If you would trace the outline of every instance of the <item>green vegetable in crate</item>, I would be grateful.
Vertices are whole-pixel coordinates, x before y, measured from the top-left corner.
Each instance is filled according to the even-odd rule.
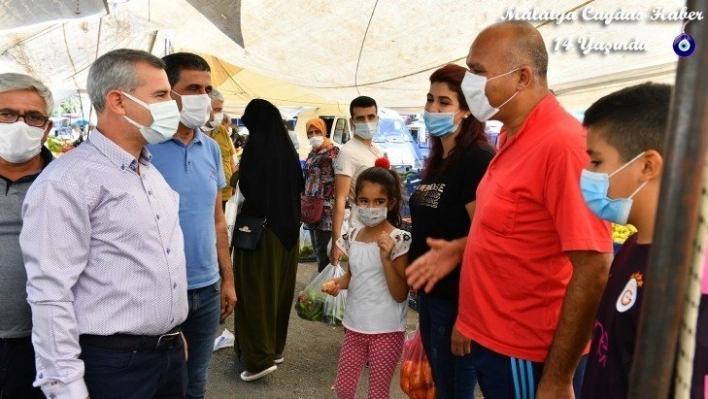
[[[324,296],[322,292],[305,290],[300,292],[296,301],[295,308],[298,316],[306,320],[313,321],[320,321],[322,318],[324,303]]]
[[[628,237],[637,232],[637,228],[630,224],[626,225],[621,225],[612,223],[612,235],[613,241],[620,244],[624,243]]]
[[[49,150],[54,153],[62,153],[62,149],[64,142],[51,136],[49,136],[47,140],[46,145]]]

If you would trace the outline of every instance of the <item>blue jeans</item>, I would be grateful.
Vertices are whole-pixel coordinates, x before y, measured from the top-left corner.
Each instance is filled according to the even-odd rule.
[[[80,358],[84,361],[85,367],[84,381],[92,398],[111,399],[143,399],[147,398],[176,399],[184,398],[186,392],[187,376],[184,347],[180,338],[174,347],[164,352],[152,350],[146,351],[137,351],[108,349],[87,345],[82,345]]]
[[[220,320],[220,282],[208,286],[188,291],[189,311],[187,319],[182,325],[182,330],[187,341],[189,354],[187,364],[189,382],[187,392],[187,398],[204,398],[206,391],[209,362],[212,356],[216,330]]]
[[[457,315],[457,302],[438,298],[426,294],[421,291],[419,295],[419,325],[423,346],[430,362],[437,391],[437,397],[441,399],[473,399],[477,379],[471,355],[461,357],[453,355],[451,351],[451,334]]]
[[[27,398],[45,398],[41,390],[32,386],[36,374],[35,367],[35,355],[30,336],[22,338],[0,339],[0,397],[4,399]]]

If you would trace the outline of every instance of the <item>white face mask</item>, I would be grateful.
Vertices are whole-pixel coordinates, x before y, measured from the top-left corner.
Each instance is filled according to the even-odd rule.
[[[359,137],[366,140],[371,139],[378,130],[379,128],[379,121],[375,122],[367,122],[355,123],[354,126],[355,126],[354,133]]]
[[[482,76],[476,75],[468,71],[466,72],[461,85],[461,90],[464,95],[471,113],[477,119],[482,122],[489,120],[493,116],[505,105],[518,94],[518,90],[507,100],[497,107],[491,106],[485,92],[486,83],[492,80],[512,73],[521,68],[517,68],[511,71],[491,78],[486,78]]]
[[[214,116],[213,120],[209,123],[210,126],[214,128],[218,126],[222,122],[223,118],[223,113],[219,112],[220,113],[215,113]]]
[[[314,150],[318,148],[322,145],[324,141],[324,137],[322,136],[314,136],[309,139],[310,144]]]
[[[27,125],[24,121],[17,121],[13,123],[0,123],[0,157],[11,163],[20,163],[27,162],[41,152],[42,140],[44,134],[44,129]]]
[[[370,227],[376,226],[386,220],[387,218],[388,209],[384,207],[378,208],[371,208],[357,207],[358,216],[360,220],[365,226]]]
[[[191,95],[181,95],[173,91],[171,91],[181,97],[182,103],[182,108],[180,114],[180,122],[185,126],[191,129],[195,129],[204,126],[209,121],[212,108],[211,105],[211,100],[207,94]]]
[[[124,95],[133,101],[142,106],[150,111],[153,120],[152,124],[148,127],[139,124],[127,116],[124,116],[126,120],[138,128],[143,136],[149,144],[156,144],[164,142],[172,138],[176,132],[180,119],[180,114],[175,100],[171,100],[157,103],[148,104],[123,91]]]

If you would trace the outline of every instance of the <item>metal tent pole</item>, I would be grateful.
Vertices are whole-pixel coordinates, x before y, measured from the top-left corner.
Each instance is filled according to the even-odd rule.
[[[686,3],[689,11],[703,11],[704,21],[692,21],[687,26],[687,32],[695,39],[696,49],[691,57],[681,59],[678,64],[676,84],[670,120],[670,129],[666,145],[664,170],[652,250],[650,256],[633,365],[629,385],[629,398],[645,399],[656,398],[667,399],[671,384],[680,323],[683,315],[685,294],[691,260],[692,246],[697,230],[703,172],[708,141],[708,38],[708,0],[690,0]]]

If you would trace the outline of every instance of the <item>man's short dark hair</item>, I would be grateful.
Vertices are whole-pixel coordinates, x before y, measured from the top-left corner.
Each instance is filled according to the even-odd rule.
[[[180,79],[181,70],[205,71],[211,72],[210,67],[206,60],[196,54],[183,52],[180,52],[167,55],[162,58],[166,65],[166,71],[169,82],[173,88]]]
[[[376,108],[376,112],[378,112],[377,103],[373,98],[366,96],[359,96],[353,100],[350,104],[350,116],[353,116],[353,108],[367,108],[372,106]]]
[[[617,149],[623,161],[627,162],[639,154],[647,150],[654,150],[662,154],[668,122],[673,86],[648,82],[620,90],[600,98],[585,112],[583,124],[586,128],[597,128],[609,145]]]

